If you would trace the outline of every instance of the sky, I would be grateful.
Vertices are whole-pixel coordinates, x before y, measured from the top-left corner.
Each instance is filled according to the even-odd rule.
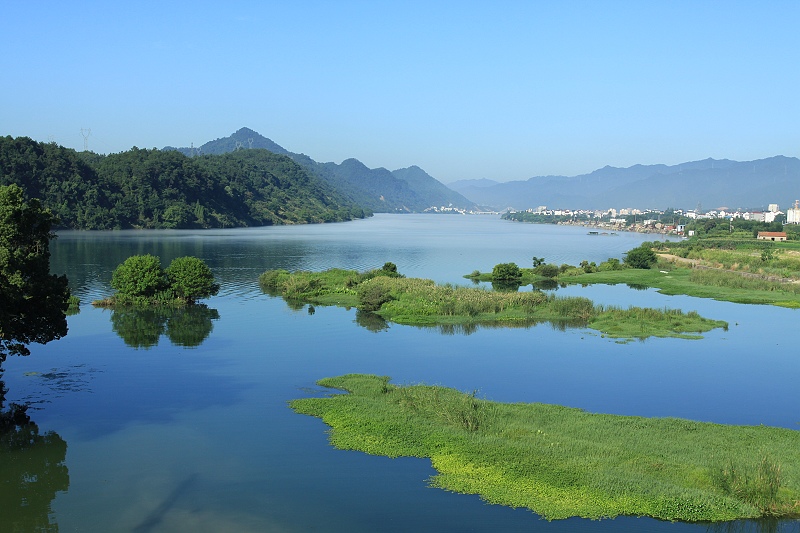
[[[541,175],[580,175],[605,166],[626,167],[638,164],[673,164],[709,158],[745,161],[780,155],[800,156],[800,3],[796,1],[480,1],[257,1],[129,2],[0,0],[0,135],[23,136],[80,150],[111,153],[137,148],[201,145],[247,126],[289,150],[325,162],[356,158],[371,168],[395,169],[418,165],[444,184],[463,179],[522,180]]]

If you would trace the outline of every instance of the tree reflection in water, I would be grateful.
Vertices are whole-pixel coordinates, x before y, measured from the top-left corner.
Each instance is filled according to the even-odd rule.
[[[212,320],[219,320],[219,312],[215,309],[211,309],[204,305],[193,305],[180,308],[160,307],[119,307],[112,310],[111,315],[112,330],[129,346],[137,349],[142,348],[147,349],[157,345],[161,336],[165,335],[174,345],[186,347],[197,347],[209,336],[213,328]]]
[[[357,309],[356,312],[355,321],[359,326],[363,327],[372,332],[381,332],[389,329],[388,323],[380,316],[374,313]]]
[[[67,491],[69,486],[69,474],[65,463],[67,444],[59,435],[51,431],[40,434],[37,424],[30,419],[25,406],[11,404],[5,409],[5,385],[0,381],[0,531],[58,531],[58,526],[52,514],[51,504],[58,491]]]

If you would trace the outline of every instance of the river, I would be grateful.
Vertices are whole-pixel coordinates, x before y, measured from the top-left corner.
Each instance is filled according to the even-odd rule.
[[[560,329],[546,324],[528,328],[479,328],[469,334],[370,322],[359,319],[354,309],[289,304],[260,292],[257,275],[270,268],[317,270],[336,267],[364,270],[392,261],[405,276],[430,278],[440,283],[471,284],[462,275],[506,261],[529,267],[533,255],[554,263],[602,262],[661,235],[588,235],[585,228],[513,223],[494,216],[423,215],[378,215],[369,219],[337,224],[198,231],[61,232],[52,245],[51,271],[68,275],[73,292],[82,299],[81,313],[68,317],[69,335],[46,345],[31,345],[31,356],[8,359],[3,366],[8,401],[26,403],[41,436],[51,439],[23,455],[5,450],[9,461],[27,461],[26,492],[7,488],[0,528],[56,528],[60,531],[326,532],[641,531],[800,531],[796,520],[767,525],[748,522],[718,525],[670,523],[630,517],[596,521],[577,519],[548,522],[529,511],[485,504],[476,496],[454,494],[426,486],[433,471],[428,460],[378,457],[331,448],[322,421],[291,412],[286,401],[320,393],[316,379],[352,372],[390,375],[395,383],[431,383],[467,390],[496,401],[555,403],[597,412],[648,416],[669,416],[724,423],[763,424],[798,429],[797,390],[800,362],[794,328],[800,311],[672,296],[620,286],[558,288],[559,294],[584,295],[600,303],[678,308],[729,322],[729,330],[713,330],[701,340],[661,339],[619,343],[586,329]],[[90,301],[109,295],[111,271],[129,255],[148,253],[159,256],[166,267],[175,256],[195,255],[208,263],[221,286],[220,294],[206,301],[207,308],[195,313],[125,313],[93,308]]]

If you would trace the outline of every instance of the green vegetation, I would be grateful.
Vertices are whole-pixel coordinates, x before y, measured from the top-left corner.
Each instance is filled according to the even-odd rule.
[[[800,512],[800,432],[763,426],[732,426],[670,418],[649,418],[588,413],[578,409],[542,404],[502,404],[477,398],[476,393],[465,393],[438,386],[394,386],[386,376],[350,375],[320,380],[318,384],[350,392],[327,397],[293,400],[290,405],[296,412],[321,418],[331,428],[330,441],[334,447],[390,457],[408,456],[429,458],[437,472],[430,485],[459,493],[478,494],[487,502],[515,507],[526,507],[550,520],[572,517],[603,518],[621,515],[648,516],[666,520],[694,521],[721,521],[761,517],[797,517]]]
[[[791,280],[800,281],[800,242],[780,242],[734,239],[695,239],[681,242],[649,243],[654,251],[660,254],[666,254],[687,260],[682,263],[692,264],[702,268],[721,269],[744,273],[761,277],[765,279],[774,278],[784,278]]]
[[[25,200],[22,189],[16,185],[0,186],[0,364],[8,354],[29,355],[27,344],[34,343],[44,344],[67,335],[66,313],[70,300],[67,277],[49,274],[50,262],[49,241],[55,237],[50,228],[56,221],[55,217],[35,199]]]
[[[162,269],[160,258],[148,254],[131,256],[115,269],[112,274],[111,287],[117,291],[114,295],[104,300],[96,301],[92,305],[104,307],[113,307],[119,305],[166,305],[177,306],[192,305],[199,299],[205,299],[218,293],[219,289],[208,266],[200,259],[193,257],[182,257],[174,259],[166,270]]]
[[[559,278],[559,282],[570,284],[626,284],[636,287],[656,287],[660,293],[670,295],[684,295],[747,304],[763,304],[794,308],[800,307],[800,288],[796,284],[776,282],[753,278],[748,278],[736,273],[722,271],[681,268],[662,264],[659,269],[607,271]]]
[[[635,308],[625,310],[609,306],[594,305],[589,299],[577,297],[563,298],[536,291],[521,292],[496,291],[448,285],[436,285],[432,280],[403,278],[395,272],[379,269],[361,273],[351,270],[334,269],[319,273],[276,270],[264,272],[259,279],[262,289],[269,294],[282,296],[288,301],[359,308],[363,312],[374,313],[386,321],[409,325],[426,326],[490,324],[528,324],[544,320],[590,328],[614,338],[646,338],[652,336],[665,337],[700,338],[699,334],[716,328],[727,327],[727,323],[706,319],[694,313],[686,314],[678,310],[647,310]]]
[[[626,253],[624,263],[613,257],[597,265],[584,260],[579,266],[546,264],[543,258],[533,257],[534,268],[520,270],[520,276],[514,288],[531,284],[535,287],[548,288],[544,283],[573,284],[614,284],[623,283],[635,288],[655,287],[663,294],[692,296],[748,304],[764,304],[795,308],[800,308],[800,242],[757,241],[751,237],[746,239],[717,238],[697,239],[674,242],[658,242],[646,243]],[[483,273],[476,270],[464,277],[472,280],[496,283],[495,273]]]
[[[60,227],[80,229],[149,228],[208,228],[344,221],[369,216],[367,212],[284,155],[278,155],[266,150],[242,150],[222,155],[188,157],[177,151],[133,148],[128,151],[105,156],[87,152],[79,153],[52,143],[39,143],[25,137],[0,137],[0,185],[18,184],[28,197],[35,197],[58,218]]]
[[[522,277],[521,269],[514,263],[502,263],[494,266],[492,273],[492,281],[520,281]]]
[[[650,247],[645,244],[631,250],[625,254],[624,263],[628,267],[636,269],[648,269],[655,265],[657,261],[656,255]]]

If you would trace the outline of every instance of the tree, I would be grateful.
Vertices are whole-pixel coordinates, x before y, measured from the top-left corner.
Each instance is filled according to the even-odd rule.
[[[152,298],[165,290],[167,285],[165,275],[158,257],[148,254],[131,256],[115,269],[112,275],[111,287],[116,290],[123,299]]]
[[[543,264],[534,269],[534,273],[540,276],[547,278],[556,278],[559,274],[559,268],[554,264]]]
[[[625,255],[624,262],[629,268],[644,269],[650,269],[657,261],[657,257],[654,251],[649,247],[645,245],[642,245],[629,251]]]
[[[519,267],[514,263],[502,263],[494,266],[492,273],[492,281],[519,281],[522,277],[522,273]]]
[[[185,299],[192,304],[198,299],[207,298],[217,294],[220,287],[215,282],[214,277],[209,267],[199,258],[188,256],[177,258],[172,261],[166,271],[168,286],[174,297]]]
[[[50,211],[43,209],[37,199],[25,200],[23,191],[18,185],[0,186],[0,363],[9,354],[26,355],[30,353],[26,345],[32,342],[43,344],[67,335],[66,311],[70,294],[66,277],[49,274],[49,240],[55,236],[50,229],[57,221]]]

